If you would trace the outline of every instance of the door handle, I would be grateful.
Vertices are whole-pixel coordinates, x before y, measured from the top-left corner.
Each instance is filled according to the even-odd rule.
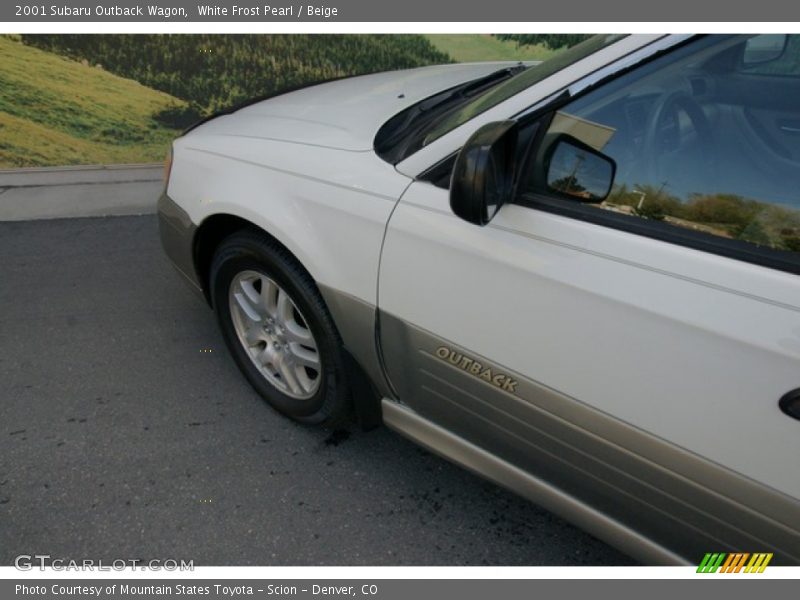
[[[785,132],[789,133],[796,134],[800,133],[800,121],[792,120],[783,120],[778,122],[779,129]]]
[[[779,401],[779,407],[782,412],[795,419],[800,420],[800,387],[785,394]]]

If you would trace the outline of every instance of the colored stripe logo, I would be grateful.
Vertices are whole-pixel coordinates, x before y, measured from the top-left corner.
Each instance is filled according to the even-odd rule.
[[[773,553],[706,553],[703,559],[699,565],[696,572],[701,573],[763,573],[773,556]]]

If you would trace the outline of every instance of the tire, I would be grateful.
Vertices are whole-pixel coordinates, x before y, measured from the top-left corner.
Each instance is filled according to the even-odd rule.
[[[277,411],[301,423],[333,427],[346,420],[350,411],[350,397],[341,340],[332,318],[312,278],[285,248],[267,236],[253,231],[242,231],[229,236],[218,247],[211,264],[209,281],[213,305],[224,340],[235,362],[254,389]]]

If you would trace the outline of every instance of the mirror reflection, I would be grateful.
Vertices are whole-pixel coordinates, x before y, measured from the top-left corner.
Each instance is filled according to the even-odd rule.
[[[603,200],[609,193],[614,177],[614,163],[608,158],[586,146],[565,138],[556,143],[556,147],[551,158],[547,174],[547,185],[551,190],[574,197],[587,202],[598,202]]]

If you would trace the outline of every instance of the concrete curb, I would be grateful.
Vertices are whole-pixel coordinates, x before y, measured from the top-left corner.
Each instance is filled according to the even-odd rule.
[[[78,183],[112,183],[117,182],[161,180],[163,176],[163,165],[159,163],[149,164],[111,165],[72,166],[64,167],[39,167],[20,169],[0,169],[0,188],[17,187],[27,187],[47,185],[62,185]]]
[[[163,186],[163,164],[148,164],[71,166],[67,167],[48,167],[0,170],[0,221],[6,221],[147,214],[155,212],[157,199]]]

